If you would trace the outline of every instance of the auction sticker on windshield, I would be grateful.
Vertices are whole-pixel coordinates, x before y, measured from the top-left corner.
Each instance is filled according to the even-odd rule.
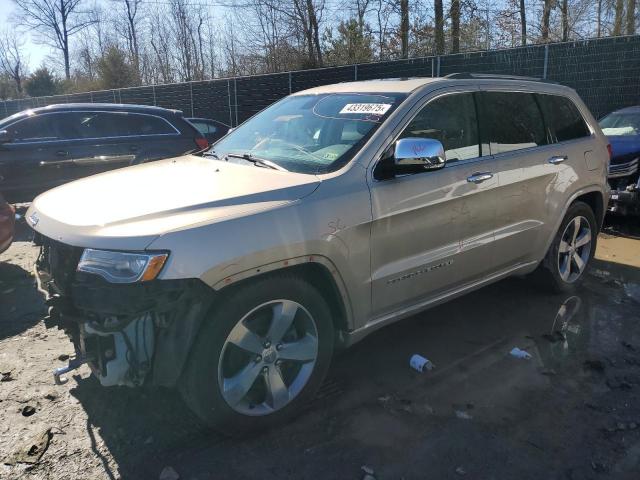
[[[384,115],[387,111],[392,105],[391,104],[371,103],[351,103],[345,105],[339,113],[342,114],[375,114]]]

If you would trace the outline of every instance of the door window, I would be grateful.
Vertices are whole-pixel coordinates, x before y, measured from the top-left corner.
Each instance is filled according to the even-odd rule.
[[[480,96],[481,102],[481,136],[484,142],[490,142],[491,154],[496,154],[548,144],[542,115],[533,94],[516,92],[482,92]]]
[[[60,114],[48,114],[44,115],[36,115],[17,122],[5,128],[15,143],[49,141],[60,139],[59,138],[56,126],[60,119]]]
[[[555,95],[539,94],[537,97],[543,110],[546,122],[556,142],[561,142],[590,136],[590,131],[578,109],[571,100],[565,97]]]
[[[461,93],[442,96],[428,103],[409,124],[401,134],[399,138],[408,138],[412,137],[437,139],[444,145],[447,162],[451,162],[479,157],[481,154],[479,145],[478,128],[474,98],[472,93]]]
[[[83,139],[106,138],[176,133],[172,126],[162,119],[154,116],[120,112],[86,112],[73,112],[65,114],[62,126],[64,139]]]

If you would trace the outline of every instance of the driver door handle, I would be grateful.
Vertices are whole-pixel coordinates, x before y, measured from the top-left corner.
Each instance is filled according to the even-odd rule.
[[[562,155],[560,156],[552,156],[552,157],[548,159],[548,163],[555,165],[557,165],[569,159],[567,155]]]
[[[478,172],[480,173],[475,173],[470,176],[467,178],[467,182],[472,183],[479,184],[483,182],[492,178],[493,178],[493,174],[490,172]]]
[[[58,150],[57,152],[56,150],[56,155],[61,157],[69,155],[68,154],[68,152],[63,150]]]

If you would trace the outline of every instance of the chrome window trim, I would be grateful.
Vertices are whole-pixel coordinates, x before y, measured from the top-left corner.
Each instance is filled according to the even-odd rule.
[[[103,140],[111,139],[149,137],[172,136],[180,136],[181,132],[170,122],[161,116],[147,113],[131,112],[103,110],[71,110],[60,112],[44,112],[35,114],[15,121],[2,128],[5,129],[24,121],[31,119],[37,116],[59,114],[82,113],[110,113],[120,115],[137,115],[153,117],[160,119],[170,126],[176,133],[139,134],[141,135],[125,135],[102,137],[72,138],[53,140],[12,141],[11,144],[27,145],[37,143],[56,143],[74,141]]]

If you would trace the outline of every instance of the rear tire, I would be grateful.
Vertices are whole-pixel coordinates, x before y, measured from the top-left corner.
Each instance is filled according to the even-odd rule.
[[[312,399],[323,381],[330,363],[333,349],[333,328],[329,306],[317,289],[301,278],[281,274],[267,277],[234,289],[206,319],[192,352],[181,382],[181,393],[188,406],[209,426],[227,435],[238,435],[250,430],[267,428],[286,421],[296,415],[304,405]]]
[[[585,202],[577,201],[570,206],[558,230],[546,255],[536,273],[541,282],[546,287],[557,293],[571,292],[583,281],[587,270],[596,250],[598,229],[598,224],[591,208]]]

